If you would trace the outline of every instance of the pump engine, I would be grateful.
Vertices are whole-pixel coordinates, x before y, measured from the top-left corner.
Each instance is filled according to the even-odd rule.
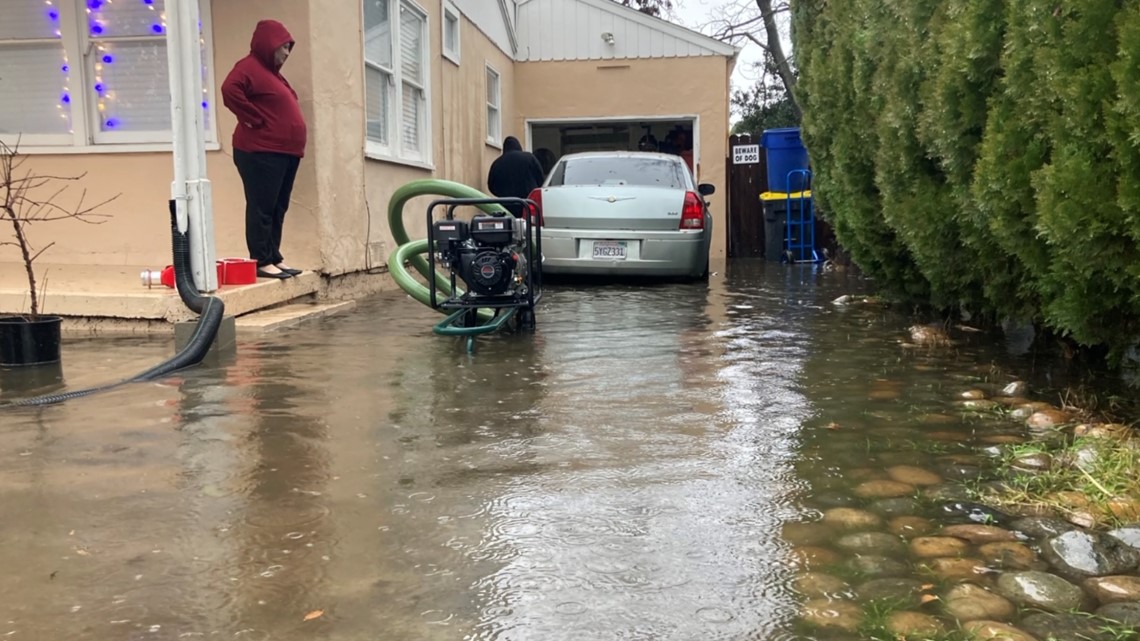
[[[454,218],[436,221],[433,226],[432,234],[439,261],[446,266],[466,284],[469,297],[524,297],[529,288],[528,265],[527,221],[514,217],[477,214],[469,222]]]

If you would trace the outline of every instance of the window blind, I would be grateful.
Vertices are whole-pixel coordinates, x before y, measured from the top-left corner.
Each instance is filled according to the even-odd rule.
[[[69,88],[69,73],[62,70],[66,67],[64,47],[59,43],[29,44],[0,43],[0,134],[67,134],[71,129],[71,112]]]
[[[389,126],[389,116],[391,112],[392,90],[391,74],[370,66],[366,66],[366,114],[367,138],[385,145],[390,145]]]

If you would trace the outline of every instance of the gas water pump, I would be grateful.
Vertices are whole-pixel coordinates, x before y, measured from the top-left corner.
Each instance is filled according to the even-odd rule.
[[[435,279],[430,279],[430,303],[433,308],[455,311],[455,333],[469,334],[477,325],[476,312],[480,309],[492,309],[501,322],[504,316],[516,315],[518,328],[533,329],[535,324],[534,309],[541,297],[541,249],[540,218],[535,202],[517,198],[461,198],[437,200],[429,205],[427,215],[430,263],[434,273],[437,261],[451,272],[449,297],[441,299]],[[476,213],[469,221],[455,217],[455,211],[459,206],[522,204],[525,216],[516,217],[505,211],[497,213]],[[434,210],[446,206],[445,216],[439,220],[434,220]],[[458,295],[457,280],[461,280],[467,290]]]

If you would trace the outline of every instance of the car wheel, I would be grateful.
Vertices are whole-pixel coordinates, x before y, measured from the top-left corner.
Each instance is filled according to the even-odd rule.
[[[701,274],[697,276],[691,277],[691,282],[707,282],[709,278],[710,274],[709,269],[709,264],[706,260],[705,266]]]

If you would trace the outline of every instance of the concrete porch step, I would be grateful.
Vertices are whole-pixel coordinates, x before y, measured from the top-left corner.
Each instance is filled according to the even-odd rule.
[[[171,330],[170,324],[195,318],[195,314],[186,308],[175,291],[164,286],[148,288],[141,284],[140,274],[147,266],[49,265],[37,265],[37,281],[43,291],[41,312],[65,316],[64,331],[152,331]],[[250,285],[227,285],[212,294],[224,300],[227,315],[241,316],[257,310],[270,308],[315,295],[322,288],[322,277],[317,272],[307,271],[298,276],[286,280],[262,279]],[[27,313],[29,306],[24,267],[15,263],[0,263],[0,314]],[[93,319],[114,319],[106,323],[93,322]]]
[[[235,319],[236,328],[239,333],[263,333],[294,326],[303,322],[320,318],[350,310],[355,307],[355,301],[340,301],[327,303],[295,303],[242,315]]]

